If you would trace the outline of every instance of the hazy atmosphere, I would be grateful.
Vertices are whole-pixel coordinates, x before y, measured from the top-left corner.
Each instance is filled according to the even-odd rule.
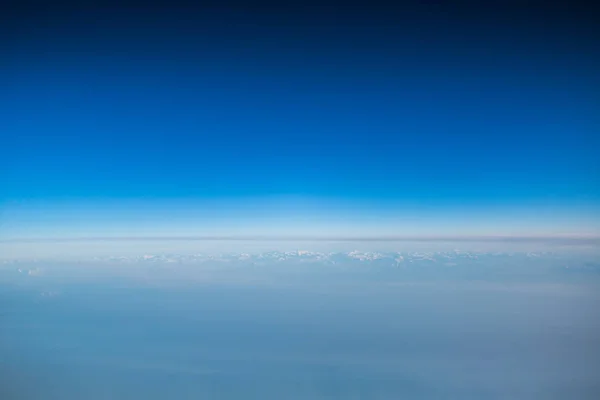
[[[599,28],[594,10],[576,2],[401,2],[397,4],[335,2],[200,2],[74,1],[40,2],[20,0],[0,4],[0,384],[0,400],[271,399],[511,399],[600,399],[600,76]]]
[[[596,398],[600,392],[600,313],[600,270],[598,246],[488,243],[345,242],[233,243],[196,243],[197,253],[165,253],[165,243],[156,244],[156,253],[132,255],[111,243],[116,256],[70,257],[38,260],[4,260],[0,266],[2,321],[0,332],[5,398],[88,399],[129,398],[191,398],[388,399],[402,397],[418,399]]]

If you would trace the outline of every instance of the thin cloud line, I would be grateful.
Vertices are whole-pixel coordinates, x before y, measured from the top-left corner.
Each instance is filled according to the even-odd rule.
[[[332,242],[406,242],[412,241],[421,242],[538,242],[584,244],[595,244],[600,245],[600,237],[578,236],[392,236],[370,237],[300,236],[127,236],[119,237],[101,236],[99,237],[72,237],[52,238],[48,237],[26,238],[10,238],[0,239],[0,243],[25,243],[48,242],[79,242],[102,241],[226,241],[299,241]]]

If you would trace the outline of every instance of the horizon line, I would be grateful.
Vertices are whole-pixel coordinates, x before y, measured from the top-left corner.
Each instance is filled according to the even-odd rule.
[[[413,241],[432,242],[463,242],[467,241],[478,242],[563,242],[600,244],[600,236],[578,235],[548,236],[498,235],[445,236],[339,236],[290,236],[262,235],[246,236],[242,235],[220,236],[101,236],[79,237],[26,237],[0,238],[0,243],[24,243],[47,242],[79,242],[102,241],[297,241],[336,242],[354,242],[358,241],[375,242]]]

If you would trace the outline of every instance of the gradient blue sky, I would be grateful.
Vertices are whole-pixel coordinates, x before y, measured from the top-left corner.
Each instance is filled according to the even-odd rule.
[[[173,7],[145,13],[116,9],[8,14],[4,30],[0,130],[1,144],[0,233],[1,237],[52,236],[220,234],[251,233],[391,235],[481,234],[522,235],[599,234],[600,181],[598,176],[600,59],[585,21],[532,13],[514,14],[512,19],[492,10],[446,13],[437,9],[385,12],[364,10],[305,12],[282,9],[262,11],[212,9],[187,11]]]

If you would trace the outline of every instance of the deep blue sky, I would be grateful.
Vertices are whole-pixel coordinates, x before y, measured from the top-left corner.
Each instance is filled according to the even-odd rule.
[[[238,211],[248,198],[289,198],[359,205],[364,213],[383,207],[390,211],[424,206],[441,214],[445,209],[518,209],[534,213],[541,207],[560,209],[563,217],[576,214],[587,224],[600,203],[598,180],[600,57],[593,45],[594,27],[581,15],[565,15],[556,10],[447,9],[432,7],[387,10],[358,8],[332,9],[174,8],[139,9],[82,7],[77,11],[13,9],[4,27],[0,132],[2,152],[0,200],[8,222],[16,204],[24,216],[29,203],[48,207],[47,216],[56,204],[78,205],[84,214],[102,205],[152,202],[154,215],[166,212],[178,201],[187,201],[185,210],[197,210],[206,202],[226,198]],[[136,207],[118,206],[120,211],[106,218],[121,218]]]

